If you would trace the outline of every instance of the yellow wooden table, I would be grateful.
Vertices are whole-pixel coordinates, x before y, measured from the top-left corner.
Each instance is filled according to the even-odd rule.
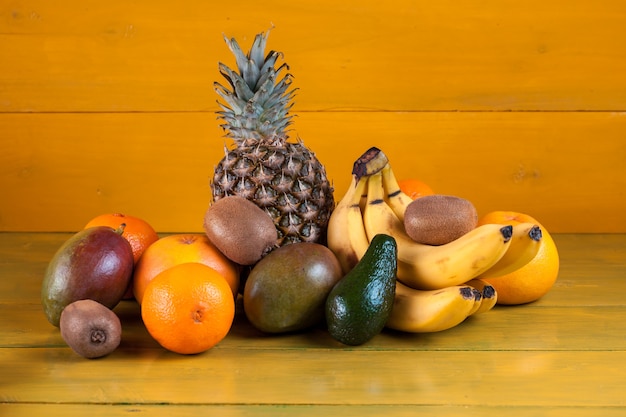
[[[142,324],[137,303],[125,300],[116,309],[123,323],[123,339],[120,347],[109,356],[95,360],[82,359],[65,345],[58,331],[45,320],[39,300],[40,285],[46,264],[62,242],[70,236],[66,233],[0,233],[0,416],[115,416],[119,415],[220,416],[342,415],[379,416],[449,415],[454,416],[609,416],[626,415],[626,296],[626,234],[555,234],[562,261],[560,277],[551,292],[534,304],[512,307],[497,307],[484,315],[473,317],[450,331],[413,336],[386,330],[364,346],[346,347],[335,342],[322,327],[298,334],[268,337],[255,330],[240,311],[228,336],[217,346],[201,355],[185,356],[168,352],[152,340]]]
[[[288,2],[277,0],[226,2],[186,0],[172,8],[172,1],[11,0],[0,3],[0,285],[0,416],[280,416],[284,415],[433,416],[626,416],[626,221],[626,169],[626,44],[623,40],[626,4],[623,0],[431,1],[315,0]],[[221,34],[236,37],[247,50],[254,35],[274,25],[268,47],[285,53],[298,89],[292,138],[301,137],[325,165],[339,200],[347,188],[353,161],[371,145],[383,148],[399,178],[419,178],[439,192],[469,198],[481,215],[493,210],[512,210],[532,215],[554,235],[562,257],[561,274],[552,292],[534,304],[496,309],[439,334],[411,335],[385,331],[365,345],[353,348],[336,344],[322,327],[302,334],[268,337],[257,332],[240,312],[229,335],[214,349],[197,356],[179,356],[160,347],[144,330],[136,303],[123,301],[116,309],[123,322],[122,346],[108,357],[89,361],[74,354],[44,317],[39,300],[40,282],[49,259],[71,231],[79,230],[95,215],[119,211],[145,219],[160,233],[202,232],[202,218],[210,199],[209,178],[223,153],[224,133],[215,119],[219,109],[212,83],[220,79],[217,62],[234,63]]]

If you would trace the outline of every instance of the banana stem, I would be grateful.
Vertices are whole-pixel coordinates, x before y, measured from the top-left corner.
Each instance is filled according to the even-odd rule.
[[[379,172],[390,162],[384,153],[380,149],[375,147],[371,147],[354,162],[352,173],[358,181],[362,176],[370,176]]]

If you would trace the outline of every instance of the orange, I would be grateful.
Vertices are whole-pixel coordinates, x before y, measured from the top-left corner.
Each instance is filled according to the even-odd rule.
[[[139,259],[148,246],[157,241],[159,237],[151,225],[146,221],[140,218],[120,213],[107,213],[95,217],[86,224],[85,228],[100,226],[107,226],[118,229],[121,224],[125,224],[122,235],[129,243],[133,251],[134,264],[136,265]],[[126,299],[133,299],[133,294],[132,279],[131,283],[123,298]]]
[[[406,194],[414,200],[420,197],[428,195],[433,195],[434,191],[425,183],[419,180],[411,178],[412,179],[403,179],[398,181],[401,191]]]
[[[150,335],[162,346],[171,351],[182,354],[194,354],[204,352],[219,343],[228,333],[233,323],[235,312],[235,304],[231,288],[221,274],[206,265],[196,262],[179,264],[160,273],[146,287],[141,308],[142,319]]]
[[[478,225],[490,223],[515,225],[524,222],[531,222],[540,226],[542,230],[542,239],[538,253],[530,262],[521,268],[504,276],[484,279],[497,290],[498,304],[514,305],[528,303],[537,300],[546,294],[553,286],[558,276],[559,268],[559,257],[556,245],[552,237],[545,228],[531,216],[521,213],[510,211],[494,211],[483,216],[479,221]]]
[[[156,232],[148,222],[140,218],[120,213],[111,213],[97,216],[92,219],[86,224],[85,228],[97,226],[108,226],[115,229],[119,228],[121,224],[125,224],[122,235],[130,244],[132,249],[135,264],[148,246],[157,241],[159,237]]]
[[[220,252],[209,240],[204,234],[173,234],[159,239],[146,249],[136,266],[133,274],[134,294],[138,302],[142,302],[143,295],[148,283],[160,273],[172,267],[183,263],[194,262],[201,263],[213,268],[222,275],[231,288],[233,296],[237,296],[239,284],[239,267]]]

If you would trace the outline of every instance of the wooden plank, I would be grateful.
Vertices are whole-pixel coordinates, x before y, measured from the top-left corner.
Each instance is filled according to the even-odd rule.
[[[624,350],[624,340],[621,335],[626,331],[626,302],[623,297],[626,287],[622,272],[625,266],[626,235],[555,235],[561,256],[561,271],[555,287],[543,298],[533,304],[514,307],[499,307],[485,315],[474,317],[451,331],[427,335],[408,335],[387,331],[362,348],[373,350]],[[70,234],[37,233],[33,234],[0,233],[0,309],[0,347],[65,347],[58,331],[45,320],[39,301],[40,283],[46,266],[53,253]],[[288,345],[290,349],[326,349],[331,346],[337,346],[322,327],[295,335],[268,337],[253,329],[243,315],[240,303],[237,319],[229,335],[217,348],[232,349],[281,349]],[[138,305],[131,301],[124,301],[115,310],[124,324],[123,349],[161,349],[147,333],[141,322]]]
[[[495,417],[505,415],[512,417],[542,416],[549,417],[611,417],[624,416],[625,407],[532,407],[444,405],[437,406],[371,405],[362,406],[356,405],[251,405],[205,405],[168,404],[152,405],[120,404],[20,404],[4,403],[0,405],[0,414],[15,417],[28,417],[44,415],[50,417],[83,417],[87,415],[94,417],[104,416],[108,417],[125,416],[137,414],[147,417],[157,416],[186,417],[201,415],[216,415],[227,417],[251,416],[256,417],[309,416],[330,415],[334,417],[348,416],[377,417],[381,416],[410,417],[420,414],[431,416],[462,417]]]
[[[626,267],[626,234],[588,234],[582,235],[558,234],[554,236],[559,251],[561,263],[559,277],[551,291],[533,305],[542,307],[595,306],[626,306],[626,301],[623,295],[626,291],[626,282],[623,278],[623,272]],[[70,233],[0,233],[0,274],[5,279],[0,279],[0,302],[15,305],[20,305],[39,302],[39,291],[45,268],[55,252],[71,235]]]
[[[218,79],[217,61],[233,62],[222,38],[222,33],[240,38],[246,49],[253,35],[275,25],[268,47],[285,52],[300,89],[298,100],[300,110],[358,109],[389,110],[623,110],[626,99],[626,45],[622,42],[626,5],[620,1],[563,0],[514,2],[484,1],[478,6],[471,0],[375,2],[322,0],[287,4],[279,0],[240,2],[235,14],[230,3],[187,0],[185,7],[173,8],[167,0],[133,4],[120,0],[102,3],[71,0],[52,3],[45,0],[17,0],[0,5],[0,60],[3,64],[0,73],[0,110],[8,112],[57,111],[198,111],[216,108],[212,82]]]
[[[555,288],[541,301],[525,306],[501,308],[474,318],[449,331],[428,335],[406,335],[386,330],[363,347],[347,347],[334,342],[322,328],[299,334],[264,337],[247,323],[240,310],[231,333],[213,349],[200,355],[184,356],[167,352],[152,341],[142,325],[135,302],[123,302],[116,310],[125,326],[121,348],[101,360],[83,360],[64,345],[57,329],[46,323],[38,303],[39,270],[44,267],[49,256],[69,233],[0,233],[0,364],[0,415],[103,415],[112,416],[129,414],[186,416],[199,414],[236,415],[380,415],[408,416],[423,412],[435,416],[463,416],[527,415],[568,416],[623,415],[626,410],[622,387],[626,377],[624,339],[626,312],[623,300],[626,234],[593,235],[555,234],[562,258],[562,274]]]
[[[626,379],[626,367],[617,365],[626,361],[626,351],[554,352],[443,352],[382,352],[338,349],[316,350],[238,350],[216,349],[201,355],[187,357],[158,350],[134,352],[121,350],[101,361],[87,361],[67,349],[24,348],[20,349],[0,349],[0,362],[11,365],[11,371],[0,374],[0,402],[39,403],[53,400],[58,403],[189,404],[227,404],[374,405],[445,405],[537,407],[624,407],[623,383]]]
[[[340,200],[348,184],[353,161],[370,146],[380,146],[389,157],[398,177],[417,177],[428,183],[439,193],[458,195],[470,199],[481,214],[493,210],[512,210],[531,214],[553,233],[626,232],[626,221],[622,214],[626,209],[626,171],[622,168],[626,155],[626,113],[573,113],[517,112],[439,113],[344,112],[340,113],[304,113],[295,121],[293,137],[300,136],[324,164],[335,187],[335,198]],[[0,231],[76,231],[97,214],[119,210],[146,219],[160,232],[201,231],[201,220],[210,200],[209,180],[215,165],[224,153],[222,132],[212,113],[127,113],[67,114],[0,114],[0,188],[3,192],[0,208]]]
[[[514,307],[499,307],[485,314],[472,317],[453,329],[431,334],[407,334],[386,329],[368,343],[357,348],[342,346],[331,338],[324,325],[294,334],[282,335],[270,335],[261,333],[250,324],[240,308],[228,336],[213,349],[249,351],[257,349],[292,350],[321,350],[334,349],[380,351],[599,351],[626,351],[626,341],[623,336],[626,331],[626,307],[540,307],[536,305]],[[0,321],[2,328],[0,335],[0,348],[24,348],[37,347],[69,349],[61,337],[59,330],[48,323],[38,302],[18,306],[11,304],[0,304]],[[124,301],[114,309],[122,321],[123,333],[120,349],[126,351],[123,355],[133,354],[137,350],[163,350],[148,333],[141,319],[140,308],[136,303]]]
[[[39,233],[35,234],[9,233],[0,233],[0,303],[8,303],[19,306],[29,303],[39,302],[40,298],[41,283],[47,266],[56,251],[72,234],[59,234]]]
[[[201,230],[202,218],[210,199],[209,178],[220,154],[223,142],[213,115],[201,114],[64,114],[60,115],[35,114],[31,115],[4,115],[1,120],[17,118],[0,128],[11,139],[2,143],[2,178],[0,188],[9,192],[2,202],[1,222],[14,225],[8,230],[18,230],[25,227],[34,230],[79,230],[98,212],[123,211],[144,218],[160,231]],[[158,217],[171,219],[163,222]]]
[[[626,260],[623,255],[626,251],[626,236],[621,234],[598,235],[590,234],[585,235],[557,234],[555,238],[561,259],[559,277],[552,290],[535,304],[541,306],[624,306],[626,302],[623,296],[626,291],[626,284],[622,272],[626,266]],[[70,237],[71,233],[0,233],[0,272],[6,279],[0,280],[0,302],[19,304],[38,302],[40,286],[47,264],[61,244]]]

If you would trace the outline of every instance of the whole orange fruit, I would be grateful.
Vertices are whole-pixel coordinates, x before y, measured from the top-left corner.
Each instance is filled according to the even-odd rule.
[[[234,320],[235,304],[231,288],[221,274],[204,264],[192,262],[177,265],[162,272],[153,279],[146,288],[141,306],[142,319],[150,335],[162,346],[171,351],[182,354],[194,354],[204,352],[219,343],[228,333]]]
[[[133,252],[133,256],[135,264],[148,246],[155,242],[159,238],[156,232],[148,222],[140,218],[120,213],[108,213],[96,216],[87,223],[84,228],[99,226],[108,226],[115,229],[119,228],[121,224],[125,224],[122,235],[130,244]]]
[[[222,254],[209,240],[204,234],[173,234],[161,238],[148,247],[136,265],[133,276],[134,294],[138,302],[142,302],[144,292],[149,282],[165,270],[177,265],[190,262],[196,262],[204,264],[214,269],[222,275],[231,288],[233,297],[237,295],[239,284],[239,266]]]
[[[429,185],[417,179],[411,178],[406,179],[398,180],[398,184],[402,192],[406,194],[414,200],[420,197],[434,194],[434,192]]]
[[[136,265],[143,252],[153,243],[159,239],[158,235],[152,226],[146,221],[138,217],[128,215],[120,213],[107,213],[96,216],[85,225],[85,229],[97,226],[108,226],[117,229],[123,224],[125,224],[122,235],[130,244],[133,254],[134,264]],[[128,289],[122,298],[126,299],[133,299],[133,286],[132,278]]]
[[[523,304],[538,300],[552,288],[558,276],[560,262],[557,247],[552,237],[545,228],[535,219],[529,215],[512,211],[494,211],[485,215],[478,221],[478,225],[490,223],[515,225],[524,222],[530,222],[539,225],[542,230],[542,238],[539,250],[535,257],[527,264],[519,269],[501,277],[487,278],[483,279],[495,288],[498,295],[498,304],[511,305]]]

